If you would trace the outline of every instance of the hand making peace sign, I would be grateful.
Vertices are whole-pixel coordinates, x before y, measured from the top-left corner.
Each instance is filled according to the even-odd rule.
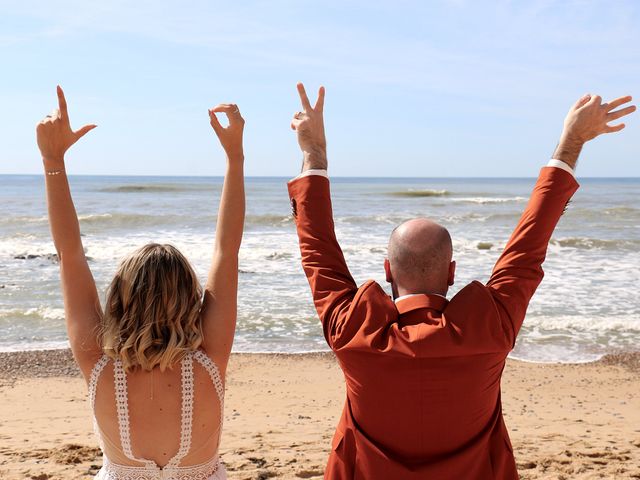
[[[302,111],[296,112],[291,122],[291,128],[297,132],[297,139],[304,156],[303,163],[303,170],[310,169],[327,169],[326,146],[326,141],[324,129],[323,112],[325,90],[323,86],[319,88],[317,101],[314,107],[312,107],[308,98],[303,84],[298,82],[297,87],[300,97],[302,105]]]

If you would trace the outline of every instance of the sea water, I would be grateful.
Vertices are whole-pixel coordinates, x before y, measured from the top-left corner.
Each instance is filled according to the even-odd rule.
[[[610,351],[637,350],[640,333],[640,179],[580,179],[581,186],[553,235],[544,267],[545,277],[531,304],[512,356],[530,361],[590,361]],[[389,234],[396,224],[415,216],[427,216],[448,227],[453,238],[457,275],[449,297],[473,279],[486,282],[527,201],[536,179],[334,178],[332,188],[336,233],[357,284],[373,278],[390,291],[384,280],[383,264]],[[70,182],[89,263],[102,298],[122,256],[148,242],[173,243],[191,260],[202,282],[205,278],[212,252],[218,203],[222,184],[221,177],[112,177],[70,176]],[[300,263],[300,256],[284,178],[246,178],[247,206],[246,226],[240,256],[238,324],[234,350],[246,352],[307,352],[327,349]],[[57,265],[47,220],[43,177],[0,174],[0,351],[67,347]]]

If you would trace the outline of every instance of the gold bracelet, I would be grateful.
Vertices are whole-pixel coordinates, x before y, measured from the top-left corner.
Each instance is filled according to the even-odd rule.
[[[59,175],[66,172],[65,171],[64,169],[59,169],[57,170],[45,170],[46,175],[51,176]]]

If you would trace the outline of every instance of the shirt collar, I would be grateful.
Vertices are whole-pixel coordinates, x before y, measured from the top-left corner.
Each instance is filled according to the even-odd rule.
[[[399,313],[402,314],[419,309],[431,309],[442,312],[449,301],[443,295],[437,294],[410,294],[408,295],[404,295],[395,299],[396,307]]]

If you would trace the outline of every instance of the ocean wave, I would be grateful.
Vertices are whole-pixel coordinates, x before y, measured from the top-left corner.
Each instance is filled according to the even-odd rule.
[[[524,202],[528,200],[527,197],[515,196],[517,197],[462,197],[452,198],[451,201],[463,203],[484,204],[489,204],[512,203],[512,202],[519,203]]]
[[[42,306],[40,307],[35,307],[23,309],[13,308],[0,310],[0,321],[6,320],[9,321],[13,321],[21,319],[33,319],[56,320],[60,320],[64,319],[64,308]]]
[[[79,218],[82,224],[107,224],[116,226],[125,225],[182,225],[205,224],[215,225],[217,218],[215,214],[198,216],[168,215],[157,215],[126,213],[105,213],[80,216]],[[269,214],[265,215],[247,215],[244,223],[248,226],[256,225],[265,226],[278,226],[291,223],[293,221],[291,215],[280,215]]]
[[[153,183],[149,184],[132,184],[111,186],[98,189],[99,192],[106,193],[153,193],[176,192],[203,191],[213,191],[216,187],[215,185],[199,184],[172,184]]]
[[[498,197],[491,193],[471,193],[467,192],[463,193],[452,192],[445,189],[440,190],[432,189],[417,190],[415,189],[410,189],[403,191],[398,191],[390,192],[386,195],[401,197],[416,198],[432,197],[437,198],[446,197],[448,201],[464,203],[485,204],[495,204],[513,202],[521,203],[527,200],[527,197],[518,196],[512,197]]]
[[[631,207],[622,206],[615,207],[609,208],[602,210],[602,213],[606,215],[619,216],[640,215],[640,209]]]
[[[147,226],[152,225],[180,223],[185,224],[185,216],[179,215],[158,215],[115,212],[117,213],[97,213],[78,215],[78,219],[81,225],[105,225],[114,226],[143,225]],[[9,226],[39,225],[46,226],[48,223],[48,217],[44,216],[34,216],[32,217],[24,216],[18,217],[6,217],[0,220],[0,225]],[[209,219],[214,218],[210,215]]]
[[[41,350],[53,350],[66,349],[70,348],[69,340],[49,341],[33,341],[33,338],[28,340],[25,340],[0,344],[0,353],[32,351]]]
[[[550,244],[565,248],[586,249],[615,250],[638,250],[640,247],[640,240],[636,239],[603,239],[580,237],[567,237],[569,238],[553,239],[550,240]]]
[[[446,190],[435,190],[431,189],[419,190],[410,189],[405,191],[400,191],[390,192],[387,194],[391,196],[406,197],[439,197],[450,196],[452,193]]]
[[[608,222],[614,220],[631,220],[640,218],[640,209],[632,207],[623,206],[619,206],[608,208],[600,208],[599,206],[589,207],[580,207],[575,204],[573,204],[569,207],[572,217],[577,217],[589,220],[604,220]],[[602,217],[608,217],[605,219]]]
[[[11,226],[13,225],[22,226],[30,224],[40,224],[44,225],[48,223],[48,216],[3,216],[0,220],[0,225],[5,226]]]
[[[545,316],[528,314],[523,329],[524,336],[530,340],[544,340],[549,341],[556,336],[565,336],[574,334],[578,332],[584,335],[599,334],[606,334],[606,332],[614,332],[625,335],[637,335],[640,331],[640,317],[632,314],[620,315],[557,315]]]
[[[288,224],[293,222],[293,218],[292,215],[278,215],[268,214],[266,215],[247,215],[245,218],[245,224],[248,226],[256,225],[261,226],[278,226]]]
[[[203,222],[215,222],[215,216],[206,216],[198,217],[178,215],[156,215],[118,212],[116,213],[108,213],[79,215],[80,226],[114,227],[116,228],[123,227],[159,226],[168,225],[191,225],[199,220]]]

